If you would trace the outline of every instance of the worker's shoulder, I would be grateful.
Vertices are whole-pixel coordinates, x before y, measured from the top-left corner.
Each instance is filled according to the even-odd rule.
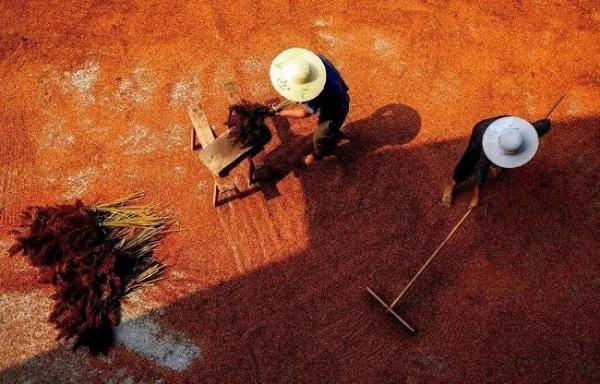
[[[482,127],[486,128],[490,125],[495,121],[501,118],[509,116],[510,115],[501,115],[497,116],[484,119],[480,121],[475,124],[475,128],[479,128]]]
[[[486,124],[486,123],[490,124],[495,121],[501,118],[509,116],[509,115],[504,114],[506,115],[500,115],[492,117],[487,118],[480,121],[476,124]]]

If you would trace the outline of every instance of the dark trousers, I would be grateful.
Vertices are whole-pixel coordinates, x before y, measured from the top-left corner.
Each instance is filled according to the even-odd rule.
[[[453,178],[454,182],[458,184],[466,180],[475,173],[478,161],[482,155],[470,147],[468,147],[457,164],[454,173]]]
[[[340,130],[347,116],[349,109],[350,98],[348,94],[346,94],[347,101],[345,109],[342,114],[335,119],[323,120],[319,120],[313,139],[314,146],[316,154],[320,157],[327,156],[333,154],[340,136]]]

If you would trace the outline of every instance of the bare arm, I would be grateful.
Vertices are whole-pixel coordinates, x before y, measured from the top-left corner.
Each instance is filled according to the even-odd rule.
[[[284,117],[299,118],[303,118],[311,116],[311,114],[306,108],[302,107],[303,108],[285,109],[277,113],[276,114],[276,115]]]

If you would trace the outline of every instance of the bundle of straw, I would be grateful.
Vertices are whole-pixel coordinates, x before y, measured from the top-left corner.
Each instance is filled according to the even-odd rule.
[[[229,130],[229,136],[233,138],[235,143],[239,143],[243,146],[262,146],[271,140],[272,135],[264,120],[273,113],[274,109],[266,105],[242,99],[239,103],[229,106],[229,110],[228,119],[225,123]]]
[[[9,250],[10,255],[21,253],[28,258],[29,262],[40,270],[42,281],[55,285],[54,304],[49,320],[59,331],[57,339],[75,339],[74,348],[85,346],[94,354],[102,351],[105,355],[113,344],[112,328],[121,322],[121,301],[130,293],[147,285],[154,284],[163,277],[167,267],[163,262],[155,258],[154,252],[160,241],[175,223],[171,218],[159,213],[156,205],[136,205],[144,193],[139,193],[104,204],[85,206],[79,199],[72,205],[59,205],[47,207],[29,207],[23,211],[21,225],[14,231],[15,241]]]

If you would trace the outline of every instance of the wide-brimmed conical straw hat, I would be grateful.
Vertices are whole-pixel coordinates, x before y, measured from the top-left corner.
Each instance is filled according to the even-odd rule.
[[[287,99],[298,102],[302,102],[311,100],[318,96],[324,87],[326,79],[326,72],[325,65],[316,54],[306,49],[294,47],[285,50],[275,57],[270,67],[270,78],[273,85],[277,92]]]
[[[495,120],[486,130],[483,137],[483,149],[486,155],[491,162],[503,168],[515,168],[523,165],[533,158],[538,148],[539,142],[538,134],[532,124],[521,118],[513,116],[507,116]]]

